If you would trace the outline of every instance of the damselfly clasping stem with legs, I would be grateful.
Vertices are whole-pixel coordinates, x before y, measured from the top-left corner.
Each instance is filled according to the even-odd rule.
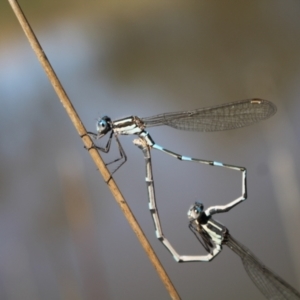
[[[221,251],[223,245],[226,245],[240,257],[248,275],[256,286],[268,300],[300,300],[300,293],[265,266],[244,246],[233,238],[226,227],[212,218],[212,214],[223,213],[228,211],[241,202],[246,199],[241,197],[225,205],[212,206],[204,210],[203,204],[197,202],[191,206],[188,212],[188,217],[190,221],[189,228],[194,234],[207,252],[207,255],[182,255],[178,254],[171,244],[166,238],[163,233],[157,208],[156,203],[154,184],[152,171],[151,156],[149,147],[143,139],[135,139],[134,144],[141,148],[143,152],[146,165],[146,180],[149,202],[149,207],[155,228],[156,236],[173,256],[177,262],[208,262],[215,258]],[[247,186],[243,185],[244,193]]]
[[[112,173],[119,169],[127,160],[126,155],[118,138],[119,135],[137,135],[145,140],[148,146],[168,154],[181,160],[194,160],[194,159],[175,153],[156,144],[149,134],[145,129],[151,127],[165,125],[178,129],[192,131],[212,132],[233,129],[247,126],[270,117],[276,112],[276,106],[272,103],[266,100],[258,99],[249,99],[220,105],[211,107],[179,112],[167,113],[145,118],[140,118],[136,116],[132,116],[125,118],[113,121],[106,115],[98,120],[96,125],[97,133],[89,132],[88,134],[95,139],[100,139],[109,133],[109,138],[106,147],[92,146],[105,153],[109,152],[113,136],[117,143],[119,149],[120,157],[106,164],[108,165],[120,161],[122,161]],[[214,165],[221,165],[221,163],[211,161],[207,161],[196,159],[197,162]]]

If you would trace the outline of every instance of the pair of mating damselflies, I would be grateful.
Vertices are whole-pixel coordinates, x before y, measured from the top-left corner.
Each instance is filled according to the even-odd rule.
[[[137,135],[144,143],[143,149],[146,163],[146,178],[149,200],[149,206],[154,222],[157,237],[171,253],[177,262],[202,261],[211,261],[222,249],[222,244],[226,245],[241,257],[244,266],[249,276],[255,284],[268,299],[300,299],[300,294],[289,285],[259,262],[249,250],[231,237],[226,227],[211,218],[212,214],[227,211],[247,198],[246,168],[225,164],[218,162],[193,158],[181,155],[157,145],[145,129],[150,127],[164,125],[183,130],[209,132],[226,130],[239,128],[250,125],[270,117],[277,111],[274,104],[266,100],[258,99],[249,99],[211,107],[179,112],[161,114],[144,118],[133,116],[113,121],[107,115],[97,121],[97,133],[87,133],[95,139],[99,139],[109,133],[109,138],[106,147],[92,146],[101,151],[107,153],[110,149],[112,139],[114,136],[119,149],[120,157],[108,163],[107,165],[121,161],[113,173],[119,169],[127,160],[126,155],[118,137],[120,135]],[[156,205],[149,148],[157,149],[180,160],[195,162],[237,170],[242,172],[242,195],[227,205],[210,207],[204,211],[203,205],[197,202],[188,211],[190,222],[189,227],[207,251],[208,255],[194,256],[182,256],[178,254],[163,234]]]

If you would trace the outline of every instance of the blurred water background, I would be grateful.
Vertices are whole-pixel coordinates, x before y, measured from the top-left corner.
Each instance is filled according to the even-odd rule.
[[[299,189],[300,167],[300,117],[300,17],[300,1],[207,1],[118,1],[64,1],[27,0],[20,3],[38,38],[87,129],[95,130],[95,119],[105,114],[114,119],[131,115],[148,116],[160,113],[202,107],[255,97],[271,100],[278,108],[277,114],[269,120],[246,128],[220,133],[194,133],[160,127],[149,130],[154,140],[164,147],[185,155],[248,167],[248,200],[228,213],[215,217],[227,226],[233,236],[252,250],[264,263],[296,288],[300,288],[300,194]],[[0,1],[0,137],[0,298],[9,300],[22,299],[169,299],[167,292],[91,160],[46,77],[7,2]],[[129,160],[116,174],[115,179],[183,299],[264,299],[246,275],[239,258],[227,248],[211,263],[177,264],[155,236],[146,193],[144,162],[141,152],[132,144],[133,137],[120,137]],[[152,151],[159,212],[165,234],[181,255],[205,253],[188,229],[187,210],[198,199],[207,206],[227,203],[240,195],[241,173],[182,162],[163,154]],[[116,157],[117,150],[103,156],[106,161]]]

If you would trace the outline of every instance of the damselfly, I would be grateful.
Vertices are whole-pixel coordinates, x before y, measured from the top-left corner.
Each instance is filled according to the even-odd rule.
[[[192,131],[212,132],[233,129],[247,126],[270,117],[276,112],[276,106],[272,103],[266,100],[258,99],[250,99],[204,108],[187,111],[160,114],[155,116],[142,118],[136,116],[132,116],[113,121],[107,116],[98,119],[96,126],[97,133],[88,132],[88,134],[95,139],[100,139],[107,134],[110,133],[108,141],[105,147],[101,147],[94,145],[93,147],[105,153],[109,152],[113,136],[117,143],[119,149],[120,157],[108,163],[107,165],[120,161],[122,161],[113,173],[117,170],[126,162],[127,158],[122,146],[118,138],[119,135],[136,135],[145,140],[148,146],[168,154],[181,160],[193,160],[192,158],[177,154],[156,144],[149,134],[145,129],[151,127],[165,125],[178,129]],[[203,163],[213,164],[218,162],[208,161],[203,161]]]
[[[163,233],[157,208],[156,203],[154,184],[152,171],[151,156],[149,147],[143,139],[138,139],[133,141],[143,152],[146,164],[146,180],[149,203],[149,207],[154,224],[156,236],[173,256],[177,262],[209,262],[221,252],[223,245],[226,245],[240,257],[247,273],[253,282],[268,300],[300,300],[300,293],[292,287],[260,262],[247,248],[233,238],[226,227],[213,219],[212,215],[218,213],[223,213],[228,211],[246,199],[243,195],[246,195],[245,173],[243,177],[242,196],[225,205],[212,206],[205,210],[202,204],[198,202],[191,206],[188,212],[188,216],[190,221],[189,227],[208,254],[204,255],[182,255],[178,254],[171,244],[166,238]]]
[[[300,299],[300,293],[281,278],[269,269],[254,256],[249,249],[248,249],[230,235],[228,229],[223,225],[211,218],[212,214],[225,212],[232,208],[231,203],[223,207],[219,206],[214,206],[210,207],[204,211],[202,203],[197,202],[188,210],[188,216],[190,220],[189,228],[190,228],[200,242],[209,253],[207,256],[200,256],[188,257],[182,256],[182,261],[210,261],[222,250],[222,246],[226,245],[239,256],[248,275],[253,282],[266,298],[272,300],[282,300],[280,299],[293,300]]]

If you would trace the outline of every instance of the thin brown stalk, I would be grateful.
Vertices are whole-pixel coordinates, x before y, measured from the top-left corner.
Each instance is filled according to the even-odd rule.
[[[145,251],[169,293],[172,299],[180,299],[180,297],[171,281],[155,253],[134,216],[117,185],[103,161],[97,150],[92,147],[89,152],[97,167],[104,179],[118,204]],[[56,75],[45,54],[19,5],[16,0],[8,0],[29,41],[29,42],[48,77],[62,104],[65,109],[78,133],[82,138],[84,144],[87,149],[91,147],[93,143],[90,137],[86,135],[86,130],[72,104],[60,82]]]

